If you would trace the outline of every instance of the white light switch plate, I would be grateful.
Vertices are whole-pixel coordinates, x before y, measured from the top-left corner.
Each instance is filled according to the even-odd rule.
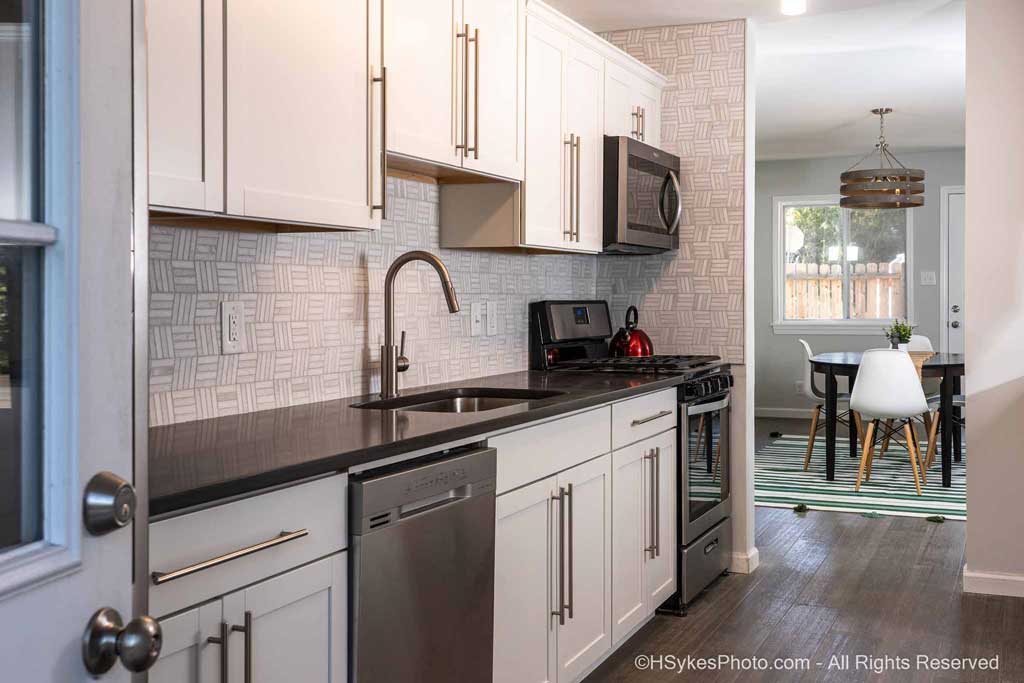
[[[488,301],[486,305],[486,322],[487,336],[495,336],[498,332],[498,317],[497,302],[493,301]]]
[[[223,301],[221,305],[221,320],[222,354],[226,355],[241,353],[245,327],[244,312],[244,303],[240,301]]]
[[[483,327],[484,323],[483,318],[485,314],[485,307],[484,302],[474,302],[471,306],[471,336],[479,336],[483,334]]]
[[[920,284],[923,286],[935,286],[937,283],[937,277],[935,271],[920,271]]]

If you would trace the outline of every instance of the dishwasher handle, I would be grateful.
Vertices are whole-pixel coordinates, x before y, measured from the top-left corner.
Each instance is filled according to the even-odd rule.
[[[474,496],[474,484],[468,484],[453,488],[446,492],[408,504],[400,506],[398,518],[403,519],[427,513],[440,507],[453,503],[469,499]]]

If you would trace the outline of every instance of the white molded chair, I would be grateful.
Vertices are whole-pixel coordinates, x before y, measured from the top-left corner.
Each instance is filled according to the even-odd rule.
[[[808,470],[817,431],[825,424],[819,424],[821,415],[825,410],[825,393],[816,386],[813,370],[810,361],[814,354],[806,340],[798,339],[806,354],[807,361],[804,365],[802,388],[804,394],[815,406],[813,410],[811,426],[808,437],[808,444],[805,456],[804,472]],[[862,432],[859,416],[849,411],[840,411],[836,418],[842,422],[844,415],[847,420],[852,419],[857,421],[858,432]],[[837,403],[849,404],[850,393],[838,393],[837,398]]]
[[[924,425],[926,434],[931,434],[933,417],[931,412],[933,408],[937,413],[937,405],[940,399],[939,388],[940,380],[932,378],[922,379],[922,384],[931,410],[921,415]],[[922,335],[912,335],[910,340],[905,346],[906,352],[935,352],[929,337]],[[888,447],[888,436],[883,441],[880,455],[884,455]],[[892,424],[890,420],[885,426],[888,433],[892,433]],[[934,440],[930,435],[929,444]]]
[[[873,349],[864,352],[850,399],[850,408],[869,421],[864,439],[864,448],[859,469],[855,490],[859,491],[865,471],[869,480],[877,428],[881,420],[902,422],[917,492],[921,494],[921,482],[925,476],[919,446],[911,424],[913,418],[928,411],[928,404],[913,362],[908,354],[900,350],[884,349]],[[897,427],[885,436],[888,437],[899,431]]]

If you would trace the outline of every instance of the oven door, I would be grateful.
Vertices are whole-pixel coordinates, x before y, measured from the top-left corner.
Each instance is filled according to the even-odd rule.
[[[682,541],[684,546],[694,541],[697,537],[728,516],[730,512],[730,461],[729,434],[730,412],[729,394],[725,394],[681,406],[685,430],[680,434],[681,446],[681,518]]]

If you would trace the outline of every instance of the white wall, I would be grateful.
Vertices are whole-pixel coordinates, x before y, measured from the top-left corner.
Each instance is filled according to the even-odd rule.
[[[796,415],[809,408],[809,403],[794,387],[803,370],[804,357],[796,339],[805,338],[815,351],[862,350],[885,345],[880,325],[877,336],[775,334],[772,328],[773,310],[773,196],[838,194],[839,174],[856,162],[857,158],[844,157],[760,162],[756,165],[755,231],[755,342],[757,365],[755,403],[760,414]],[[939,287],[920,285],[921,270],[936,272],[941,282],[939,262],[940,196],[941,186],[964,185],[964,149],[954,149],[915,153],[899,153],[900,159],[909,166],[924,169],[926,173],[925,206],[913,210],[913,271],[914,316],[919,333],[930,337],[937,348],[940,325]]]
[[[1024,596],[1024,434],[1024,239],[1024,222],[1021,211],[1021,189],[1024,185],[1024,88],[1020,87],[1024,64],[1024,3],[1019,0],[970,0],[967,9],[967,184],[966,311],[967,396],[970,407],[970,474],[967,491],[968,507],[966,565],[964,572],[964,591]]]

